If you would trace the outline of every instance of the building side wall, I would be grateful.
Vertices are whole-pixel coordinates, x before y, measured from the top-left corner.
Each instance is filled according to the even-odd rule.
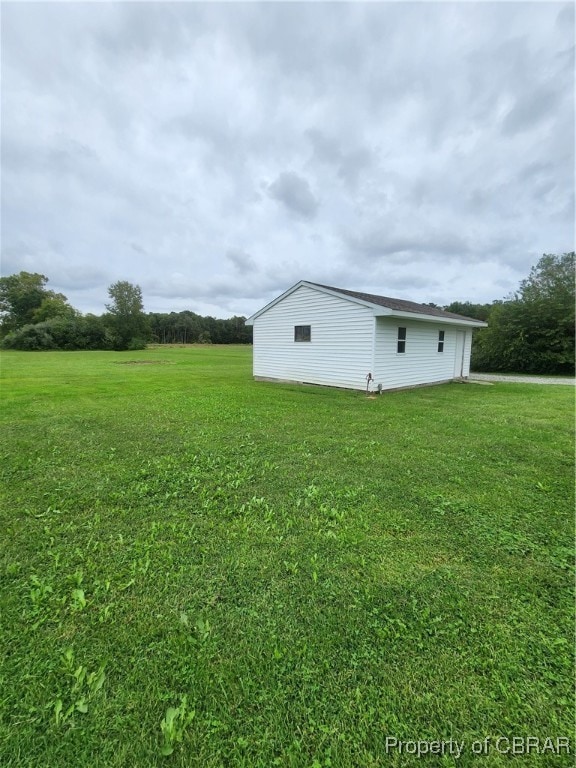
[[[407,320],[394,318],[376,317],[374,380],[376,384],[381,383],[384,389],[413,386],[449,380],[454,377],[454,370],[456,346],[456,332],[465,330],[464,364],[464,375],[468,376],[472,330],[439,323]],[[398,327],[406,327],[406,352],[397,353]],[[444,330],[444,352],[438,352],[439,331]]]
[[[364,389],[366,385],[366,374],[372,371],[374,342],[374,318],[369,308],[302,286],[255,319],[253,329],[253,372],[256,377],[295,381],[355,389]],[[311,342],[294,342],[294,329],[295,325],[311,325]]]

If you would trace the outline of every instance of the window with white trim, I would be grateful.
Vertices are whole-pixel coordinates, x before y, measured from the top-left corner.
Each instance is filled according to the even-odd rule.
[[[406,327],[398,327],[397,346],[397,353],[405,353],[406,349]]]
[[[440,354],[444,351],[445,331],[441,329],[438,333],[438,346],[437,350]]]

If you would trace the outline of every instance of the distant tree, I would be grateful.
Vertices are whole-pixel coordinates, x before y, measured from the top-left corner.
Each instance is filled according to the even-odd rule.
[[[44,288],[49,279],[43,274],[23,272],[0,278],[0,335],[4,335],[24,326],[45,320],[52,316],[74,313],[73,308],[68,304],[65,295]]]
[[[568,313],[569,317],[574,318],[575,278],[575,252],[571,252],[560,255],[544,254],[536,266],[532,267],[529,277],[521,282],[519,293],[522,300],[530,302],[546,301],[561,313]]]
[[[189,311],[184,311],[177,314],[172,326],[177,341],[183,343],[192,343],[196,341],[201,330],[201,326],[198,320],[198,316]]]
[[[488,319],[489,327],[477,332],[472,357],[472,365],[477,370],[512,371],[516,372],[573,374],[575,367],[574,349],[575,337],[575,253],[571,252],[560,255],[545,254],[532,269],[528,278],[522,281],[518,291],[510,299],[494,304]]]
[[[455,301],[444,307],[444,310],[449,312],[484,321],[487,321],[493,306],[493,304],[477,304],[466,301],[466,302]]]
[[[109,314],[105,317],[105,323],[111,329],[114,349],[120,350],[144,348],[150,335],[150,323],[144,312],[141,288],[126,281],[119,281],[108,287],[108,293],[113,302],[105,306]]]
[[[206,343],[206,339],[210,338],[212,344],[248,344],[252,342],[252,328],[245,325],[245,318],[237,316],[226,319],[216,319],[212,317],[203,317],[188,310],[178,313],[172,312],[168,314],[149,313],[148,316],[151,328],[151,336],[154,341],[161,344],[184,343]]]
[[[105,349],[111,349],[112,345],[112,337],[104,322],[102,317],[89,313],[82,317],[82,324],[84,340],[84,348],[88,350]]]
[[[38,308],[33,311],[33,323],[43,322],[48,320],[57,318],[72,319],[80,317],[80,313],[70,305],[63,294],[58,294],[51,292],[47,292],[51,295],[46,295]]]

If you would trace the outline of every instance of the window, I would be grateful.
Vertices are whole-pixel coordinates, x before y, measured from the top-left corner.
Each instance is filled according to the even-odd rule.
[[[397,353],[405,353],[406,345],[406,327],[398,327],[397,348]]]
[[[442,330],[438,332],[438,352],[441,353],[444,351],[444,345],[445,331]]]
[[[311,342],[311,325],[302,325],[300,326],[294,326],[294,342]]]

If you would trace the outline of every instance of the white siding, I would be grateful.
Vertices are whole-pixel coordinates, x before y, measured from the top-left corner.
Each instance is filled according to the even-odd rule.
[[[464,329],[449,325],[438,323],[378,317],[376,321],[376,333],[374,375],[376,385],[380,382],[385,389],[411,386],[453,379],[456,341],[456,331]],[[471,330],[465,330],[464,375],[468,376],[471,340]],[[397,353],[398,327],[406,327],[406,338],[405,353]],[[439,330],[444,330],[444,352],[438,352]]]
[[[465,332],[464,359],[463,368],[463,377],[467,378],[469,376],[470,370],[471,351],[472,345],[472,329],[467,329]]]
[[[319,384],[356,389],[364,389],[366,385],[366,373],[372,372],[374,341],[374,318],[370,309],[307,287],[303,285],[259,316],[254,321],[253,370],[254,376]],[[311,342],[294,342],[294,329],[295,325],[311,325]]]

